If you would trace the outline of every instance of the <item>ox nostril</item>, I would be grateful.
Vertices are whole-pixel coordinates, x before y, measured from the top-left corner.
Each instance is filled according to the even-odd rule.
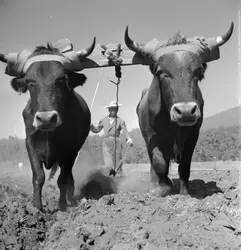
[[[196,105],[192,108],[191,113],[193,115],[194,115],[197,109],[197,106]]]
[[[182,114],[181,110],[177,107],[174,108],[178,115],[181,115]]]
[[[50,123],[55,124],[57,123],[58,118],[57,114],[53,114],[50,119]]]
[[[171,109],[170,115],[171,121],[178,123],[181,126],[193,126],[197,121],[201,114],[200,113],[199,107],[197,103],[193,102],[180,102],[182,103],[177,103],[172,106]]]
[[[42,123],[43,122],[41,116],[40,115],[36,115],[36,119],[38,123]]]

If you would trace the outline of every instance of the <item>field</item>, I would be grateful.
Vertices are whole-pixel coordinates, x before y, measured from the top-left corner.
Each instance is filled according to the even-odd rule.
[[[79,249],[112,250],[135,250],[139,249],[150,250],[154,249],[173,250],[196,249],[201,250],[224,249],[241,249],[240,202],[241,189],[239,183],[239,179],[241,167],[239,162],[214,162],[210,163],[193,163],[192,168],[190,185],[191,189],[191,196],[179,196],[178,191],[178,184],[177,165],[172,165],[170,169],[170,176],[173,180],[174,186],[172,195],[162,198],[155,196],[152,191],[153,187],[149,179],[149,165],[124,165],[124,171],[125,177],[104,177],[98,169],[93,172],[93,166],[89,166],[87,163],[79,164],[74,167],[74,173],[76,184],[76,197],[79,201],[78,207],[69,207],[67,212],[56,211],[59,192],[56,184],[56,180],[59,173],[50,182],[46,181],[43,192],[43,202],[45,206],[45,213],[38,212],[32,205],[32,195],[31,172],[29,166],[23,166],[22,172],[17,166],[13,166],[6,163],[0,165],[0,249],[14,249],[75,250]],[[84,194],[88,199],[82,199]]]

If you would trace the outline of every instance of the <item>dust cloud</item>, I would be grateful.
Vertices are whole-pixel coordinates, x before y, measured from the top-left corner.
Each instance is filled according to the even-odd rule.
[[[149,168],[143,171],[138,165],[132,164],[127,165],[123,165],[123,177],[118,174],[115,177],[107,175],[109,174],[104,171],[104,166],[94,164],[92,159],[90,155],[86,154],[80,153],[73,168],[73,174],[75,182],[75,196],[78,200],[84,197],[89,198],[99,198],[106,194],[122,192],[134,192],[145,193],[149,191],[154,187],[150,180]],[[59,169],[55,175],[56,180],[53,182],[56,183],[59,173]]]
[[[104,166],[98,166],[92,163],[91,162],[91,158],[85,155],[81,155],[73,168],[73,174],[75,181],[75,195],[80,196],[90,197],[94,197],[98,198],[105,194],[111,193],[126,192],[134,192],[145,193],[149,191],[154,187],[150,180],[150,176],[149,171],[139,171],[139,166],[134,164],[130,165],[123,165],[123,177],[118,174],[114,177],[109,175],[103,171]]]
[[[74,196],[80,199],[84,197],[95,198],[99,198],[106,194],[122,192],[134,192],[145,193],[152,189],[153,185],[150,180],[149,171],[142,171],[139,166],[134,164],[130,165],[123,165],[123,176],[118,175],[118,174],[114,177],[104,173],[103,168],[105,166],[99,166],[93,163],[92,157],[88,154],[80,153],[73,168],[73,173],[75,184],[75,192]],[[32,191],[32,172],[31,168],[29,164],[24,164],[20,169],[18,163],[14,164],[8,162],[0,164],[0,176],[4,177],[5,180],[10,179],[14,179],[21,180],[28,188],[31,193]],[[46,177],[45,184],[43,188],[48,188],[49,185],[57,188],[57,180],[60,173],[60,169],[58,167],[56,172],[51,180],[48,180],[51,170],[44,169]]]
[[[148,193],[151,189],[155,188],[154,184],[151,181],[149,172],[145,173],[141,173],[132,171],[133,172],[128,173],[118,185],[118,191],[127,192]]]

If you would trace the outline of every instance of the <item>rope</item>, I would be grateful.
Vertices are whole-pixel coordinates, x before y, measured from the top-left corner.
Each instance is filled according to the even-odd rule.
[[[96,96],[99,86],[101,77],[103,72],[103,68],[102,67],[101,71],[97,84],[94,95],[92,101],[90,109],[91,112],[92,110]]]
[[[117,161],[116,163],[116,150],[117,138],[116,134],[117,128],[117,117],[116,115],[115,124],[115,144],[114,157],[115,155],[114,160],[114,170],[116,174]],[[116,90],[116,104],[118,108],[118,101],[119,89],[119,85],[120,81],[119,79],[121,78],[118,78],[119,82],[118,84],[116,84],[117,89]]]

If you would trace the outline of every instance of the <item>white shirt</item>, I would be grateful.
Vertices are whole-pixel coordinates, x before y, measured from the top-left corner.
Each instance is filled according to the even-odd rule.
[[[109,122],[112,126],[112,122],[113,123],[115,118],[111,117],[107,117],[109,118]]]

